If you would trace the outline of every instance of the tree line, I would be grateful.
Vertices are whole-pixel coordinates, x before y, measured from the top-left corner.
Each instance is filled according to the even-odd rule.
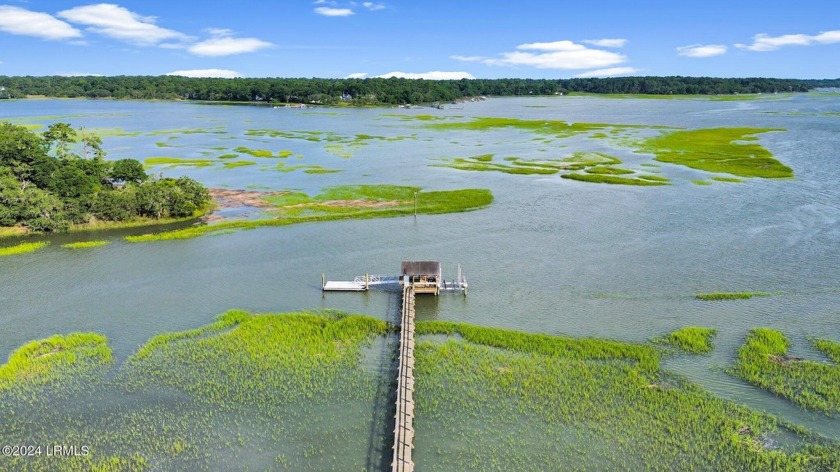
[[[101,138],[75,129],[64,123],[53,123],[43,134],[35,134],[24,127],[0,122],[0,226],[20,225],[34,231],[63,231],[73,225],[97,221],[124,222],[143,217],[154,219],[190,216],[208,204],[210,197],[208,190],[198,182],[187,177],[151,179],[140,162],[133,159],[105,161]]]
[[[447,102],[467,97],[547,95],[575,93],[620,94],[703,94],[707,95],[747,93],[804,92],[821,87],[840,87],[840,79],[811,80],[764,78],[662,77],[576,78],[570,79],[491,79],[423,80],[396,78],[334,79],[310,78],[192,78],[176,76],[124,76],[106,77],[94,76],[74,77],[52,76],[0,76],[0,98],[23,98],[31,95],[67,98],[170,99],[272,103],[306,103],[368,105]]]

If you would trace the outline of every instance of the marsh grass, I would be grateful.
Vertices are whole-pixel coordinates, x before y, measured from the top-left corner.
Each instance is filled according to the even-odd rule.
[[[233,168],[249,166],[256,165],[256,162],[252,161],[232,161],[230,162],[226,162],[222,165],[226,168]]]
[[[197,167],[205,167],[215,165],[216,161],[208,159],[186,159],[170,157],[151,157],[144,159],[144,165],[151,166],[166,165],[170,167],[186,166]]]
[[[690,326],[682,328],[671,333],[669,335],[654,339],[653,342],[659,344],[665,344],[672,345],[686,352],[697,354],[702,354],[709,353],[713,350],[712,339],[717,335],[717,330],[710,328]]]
[[[813,346],[821,351],[836,364],[840,364],[840,343],[827,339],[811,338],[810,341]]]
[[[112,353],[105,336],[94,333],[72,333],[65,336],[57,335],[27,343],[13,352],[6,363],[0,366],[0,392],[17,387],[25,386],[42,385],[69,375],[82,376],[98,366],[112,362]]]
[[[712,180],[720,182],[733,183],[742,183],[745,181],[742,179],[730,177],[716,176],[712,176],[711,179]]]
[[[466,158],[459,158],[443,159],[443,164],[432,164],[431,167],[444,167],[467,171],[492,171],[518,175],[549,175],[556,174],[561,171],[578,170],[584,169],[588,172],[594,169],[593,173],[634,173],[634,171],[613,167],[611,165],[620,164],[620,160],[607,154],[590,152],[576,152],[571,156],[559,159],[528,160],[512,156],[503,158],[504,162],[494,161],[494,154],[484,154]]]
[[[45,247],[50,244],[48,241],[40,241],[42,242],[22,243],[17,245],[5,247],[0,247],[0,257],[5,256],[9,256],[30,253]]]
[[[788,355],[789,341],[781,332],[768,328],[757,328],[750,331],[738,353],[737,363],[727,372],[752,384],[788,399],[806,409],[819,411],[832,415],[840,414],[840,367],[833,356],[839,346],[835,343],[827,344],[813,344],[835,360],[835,364],[826,364]]]
[[[100,247],[109,244],[109,241],[105,240],[95,240],[93,241],[85,241],[63,244],[61,246],[62,248],[71,249],[82,249]]]
[[[236,153],[248,154],[254,157],[267,158],[278,157],[274,155],[273,151],[262,149],[252,149],[244,146],[240,146],[233,149]],[[280,157],[284,156],[279,156]]]
[[[650,179],[657,176],[648,176],[644,179],[640,177],[634,178],[621,177],[612,175],[586,174],[576,173],[568,173],[561,176],[562,178],[580,181],[584,182],[620,185],[649,186],[656,186],[669,185],[669,180],[664,178],[664,180]]]
[[[758,140],[756,135],[769,132],[785,131],[778,128],[710,128],[690,130],[671,131],[659,136],[646,139],[640,146],[643,151],[653,153],[657,161],[681,165],[709,172],[724,173],[742,177],[781,178],[793,178],[793,171],[773,157],[767,149],[754,142]]]
[[[466,189],[446,191],[424,191],[419,187],[387,185],[347,185],[328,188],[314,197],[300,192],[290,192],[283,195],[269,197],[265,199],[276,207],[272,211],[276,216],[272,219],[227,221],[211,225],[197,226],[176,231],[125,237],[128,242],[142,242],[166,240],[188,239],[215,232],[248,229],[344,219],[363,219],[406,216],[415,213],[414,195],[417,195],[417,214],[438,214],[471,211],[486,207],[492,203],[493,197],[488,189]]]
[[[755,297],[765,297],[774,295],[773,293],[767,292],[712,292],[710,293],[704,293],[695,295],[695,299],[706,301],[715,301],[732,300],[749,299]]]
[[[840,465],[840,449],[835,442],[825,445],[800,429],[797,446],[774,450],[765,445],[780,429],[774,418],[713,396],[683,378],[658,369],[654,347],[600,340],[575,340],[507,331],[445,322],[417,322],[417,333],[460,333],[465,339],[442,342],[424,341],[417,343],[415,373],[416,430],[414,458],[419,470],[555,470],[558,464],[574,464],[574,470],[830,470]],[[644,362],[633,362],[634,358],[649,359]]]
[[[711,182],[707,180],[697,179],[695,179],[691,181],[693,184],[701,186],[707,186],[712,185],[712,182]]]

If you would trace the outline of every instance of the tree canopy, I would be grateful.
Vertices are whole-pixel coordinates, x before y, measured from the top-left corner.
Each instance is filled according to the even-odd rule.
[[[22,127],[5,122],[0,124],[0,226],[21,225],[35,231],[59,231],[68,229],[71,225],[86,223],[96,220],[109,221],[127,221],[141,217],[156,219],[167,217],[184,217],[193,215],[197,209],[204,207],[210,199],[207,188],[188,177],[151,179],[147,176],[140,161],[132,159],[123,159],[111,162],[105,160],[100,138],[75,129],[65,123],[53,123],[41,136]]]
[[[709,95],[745,93],[806,92],[816,87],[840,87],[840,79],[813,80],[758,78],[668,77],[641,77],[542,79],[488,79],[432,80],[393,78],[335,79],[311,78],[192,78],[173,76],[60,77],[0,76],[0,85],[6,88],[6,97],[21,98],[28,96],[107,98],[126,99],[174,99],[253,102],[346,104],[361,105],[444,102],[483,95],[506,96],[548,95],[575,92],[622,94],[705,94]]]

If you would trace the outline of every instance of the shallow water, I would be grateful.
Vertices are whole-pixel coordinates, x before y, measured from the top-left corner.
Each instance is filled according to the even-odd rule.
[[[238,146],[301,154],[303,158],[238,158],[259,162],[250,167],[154,168],[165,175],[191,175],[211,186],[299,190],[313,194],[330,185],[383,183],[421,186],[428,189],[491,188],[497,200],[490,208],[472,213],[357,221],[341,221],[254,230],[190,240],[130,245],[118,238],[127,232],[107,233],[111,245],[73,252],[59,247],[64,242],[104,237],[81,234],[55,236],[50,247],[31,254],[0,259],[0,358],[29,340],[72,331],[95,331],[107,335],[120,362],[156,333],[208,325],[214,315],[232,308],[271,312],[330,307],[394,320],[397,294],[382,292],[358,294],[320,292],[320,276],[342,281],[361,274],[395,274],[402,259],[439,259],[449,280],[460,262],[470,284],[469,295],[417,299],[417,319],[444,319],[537,332],[642,341],[690,324],[719,329],[712,355],[670,359],[664,364],[717,395],[767,411],[831,437],[840,438],[840,422],[802,409],[720,372],[731,363],[749,328],[764,326],[779,329],[793,340],[792,353],[818,359],[805,336],[840,337],[840,188],[840,118],[828,114],[840,111],[840,97],[812,94],[747,101],[608,99],[594,97],[502,98],[467,104],[460,110],[348,109],[277,110],[266,107],[212,106],[188,103],[57,100],[2,101],[0,118],[22,123],[67,122],[92,129],[120,127],[138,136],[105,136],[109,158],[162,156],[212,159]],[[438,159],[491,153],[526,158],[565,157],[576,151],[607,152],[623,159],[631,169],[652,159],[614,141],[579,137],[547,142],[524,130],[436,131],[424,127],[433,121],[402,119],[425,113],[453,120],[481,116],[699,128],[728,126],[779,127],[787,131],[759,135],[759,142],[795,171],[795,180],[749,180],[741,184],[693,185],[690,180],[709,177],[705,172],[663,164],[659,174],[674,180],[669,187],[645,188],[589,184],[548,176],[523,176],[428,167]],[[714,291],[780,292],[777,296],[727,302],[700,302],[693,294]],[[334,140],[259,136],[245,134],[258,129],[331,132]],[[322,165],[342,173],[318,175],[272,170],[276,163]],[[350,158],[336,157],[326,147],[337,143],[353,151]],[[355,139],[358,133],[402,139]]]

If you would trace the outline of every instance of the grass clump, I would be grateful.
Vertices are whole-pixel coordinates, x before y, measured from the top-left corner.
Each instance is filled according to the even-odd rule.
[[[170,167],[184,166],[199,167],[205,167],[213,165],[217,162],[207,159],[185,159],[170,157],[150,157],[143,160],[146,166],[167,165]]]
[[[739,349],[737,361],[729,373],[763,389],[790,400],[806,409],[815,410],[834,415],[840,413],[840,365],[815,362],[788,355],[789,340],[779,331],[767,328],[755,328],[747,335],[744,345]]]
[[[696,185],[703,186],[707,186],[712,185],[712,183],[706,180],[698,179],[694,179],[696,180],[692,180],[692,183]]]
[[[713,292],[709,293],[704,293],[695,295],[695,299],[706,301],[717,301],[730,300],[749,299],[755,297],[771,296],[771,294],[767,292]]]
[[[785,130],[774,128],[712,128],[706,129],[673,131],[658,137],[649,138],[642,143],[642,150],[655,154],[657,161],[681,165],[710,172],[725,173],[743,177],[778,178],[790,178],[794,175],[792,169],[779,162],[766,148],[754,143],[757,139],[755,135],[762,133]]]
[[[704,354],[713,351],[712,339],[717,335],[717,330],[710,328],[692,326],[679,329],[663,337],[654,339],[654,342],[664,344],[672,345],[684,351],[695,354]]]
[[[60,247],[70,249],[81,249],[99,247],[109,244],[109,241],[105,240],[95,240],[93,241],[84,241],[72,243],[62,244]]]
[[[4,256],[8,256],[21,254],[33,252],[49,245],[49,241],[41,241],[43,242],[23,243],[12,246],[0,248],[0,257]]]
[[[715,181],[721,182],[734,183],[742,183],[744,179],[735,178],[731,177],[715,176],[714,176],[710,178]]]
[[[239,153],[248,154],[254,157],[267,158],[275,157],[272,151],[268,150],[260,149],[253,149],[243,146],[239,146],[232,150]]]
[[[813,346],[823,352],[827,356],[835,363],[840,364],[840,343],[836,342],[826,339],[815,339],[810,340]]]
[[[165,240],[188,239],[211,233],[313,222],[320,222],[344,219],[366,219],[413,215],[415,210],[414,199],[417,194],[416,214],[438,214],[471,211],[491,205],[493,198],[492,193],[485,189],[465,189],[446,191],[424,191],[419,187],[387,185],[347,185],[327,188],[319,195],[311,196],[297,191],[265,198],[276,207],[268,212],[275,214],[273,219],[230,221],[160,233],[125,237],[128,242],[141,242]]]
[[[575,173],[568,173],[561,176],[563,178],[585,182],[610,184],[619,185],[650,186],[655,186],[668,185],[668,181],[666,178],[664,181],[648,179],[620,177],[612,175],[586,174]]]
[[[584,171],[591,174],[610,175],[628,175],[634,173],[634,171],[627,169],[620,168],[609,166],[605,166],[600,165],[588,168]]]
[[[72,333],[65,336],[57,335],[25,344],[11,354],[8,361],[0,367],[0,391],[22,386],[42,385],[59,379],[67,375],[80,375],[103,364],[110,364],[112,360],[112,353],[105,336],[94,333]]]
[[[256,162],[252,161],[233,161],[231,162],[226,162],[222,165],[226,168],[233,168],[249,166],[256,165]]]

